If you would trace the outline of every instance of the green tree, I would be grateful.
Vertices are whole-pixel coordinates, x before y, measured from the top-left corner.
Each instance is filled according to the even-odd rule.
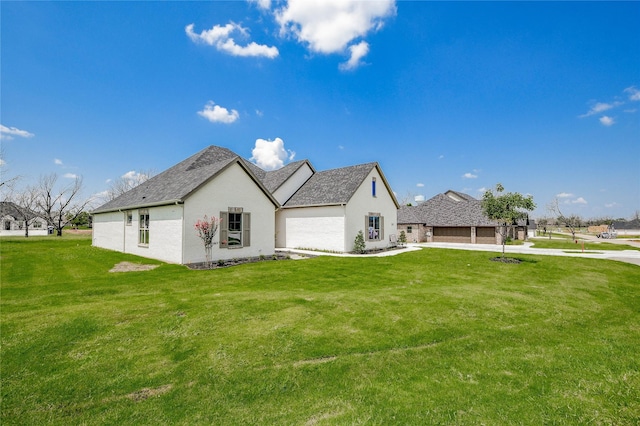
[[[362,230],[360,230],[356,236],[354,241],[354,245],[353,250],[356,253],[360,253],[360,254],[364,253],[366,248],[365,244],[364,237]]]
[[[498,222],[502,243],[502,256],[504,259],[506,238],[508,234],[508,230],[521,219],[526,219],[528,215],[528,211],[534,210],[536,206],[531,195],[525,196],[519,193],[503,193],[504,188],[499,182],[496,186],[495,193],[491,190],[487,190],[484,194],[482,201],[483,212],[490,219]]]
[[[406,231],[402,230],[399,235],[398,242],[403,246],[405,245],[407,241],[405,232]]]

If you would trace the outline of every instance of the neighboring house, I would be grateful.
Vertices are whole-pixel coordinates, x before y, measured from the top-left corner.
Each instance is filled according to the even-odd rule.
[[[212,251],[212,260],[260,256],[274,254],[275,212],[279,204],[242,158],[226,148],[210,146],[95,210],[93,214],[93,245],[100,247],[181,264],[204,262],[206,258],[203,242],[198,236],[194,227],[197,220],[207,216],[222,217],[222,221]]]
[[[402,206],[398,213],[398,233],[404,230],[408,242],[447,242],[481,244],[497,244],[501,242],[497,227],[497,222],[490,220],[484,215],[481,201],[463,193],[450,190],[430,199],[416,206]]]
[[[366,249],[377,249],[389,247],[391,236],[396,234],[398,203],[378,163],[368,163],[359,165],[313,173],[303,185],[286,200],[276,214],[276,247],[319,249],[338,252],[352,252],[355,239],[359,231],[363,231]],[[302,173],[306,176],[312,168],[308,162],[298,167],[290,179],[297,179],[298,174]],[[289,180],[285,180],[280,188],[287,186]]]
[[[30,210],[25,209],[12,202],[0,202],[0,215],[1,221],[0,236],[25,236],[25,226],[28,226],[28,232],[29,236],[43,236],[48,234],[47,221],[36,213]]]
[[[615,232],[619,235],[640,235],[640,219],[636,218],[626,221],[614,221],[610,227],[609,232]]]
[[[217,240],[212,249],[212,260],[271,255],[278,248],[309,248],[344,252],[351,251],[358,230],[364,231],[367,249],[387,247],[389,239],[384,229],[385,223],[395,232],[398,204],[378,164],[372,163],[317,173],[308,160],[297,161],[275,171],[265,171],[225,148],[211,146],[95,210],[93,214],[93,242],[95,246],[181,264],[205,262],[204,247],[194,228],[194,224],[205,215],[223,218]]]

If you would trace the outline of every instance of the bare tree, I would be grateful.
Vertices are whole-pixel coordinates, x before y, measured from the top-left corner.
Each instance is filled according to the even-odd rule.
[[[575,235],[577,230],[582,226],[583,222],[582,218],[578,215],[574,214],[567,216],[563,214],[560,208],[560,204],[558,198],[554,198],[554,199],[549,206],[549,210],[553,212],[557,217],[558,222],[564,224],[568,228],[572,235],[572,239],[576,241]]]
[[[135,171],[130,171],[111,182],[106,194],[106,201],[110,201],[129,191],[155,175],[153,169],[136,173]]]
[[[57,236],[61,236],[63,228],[77,217],[81,213],[82,213],[92,199],[81,200],[82,181],[82,177],[76,177],[72,184],[58,188],[57,183],[58,177],[56,173],[44,176],[41,175],[37,191],[36,205],[39,211],[48,222],[56,230]]]
[[[29,237],[29,227],[37,216],[34,211],[37,206],[38,192],[36,187],[29,186],[14,196],[15,203],[18,207],[17,212],[20,216],[19,219],[24,222],[25,237]]]

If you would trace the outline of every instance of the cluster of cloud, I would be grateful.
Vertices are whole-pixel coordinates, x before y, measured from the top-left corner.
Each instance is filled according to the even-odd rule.
[[[0,124],[0,140],[13,140],[15,136],[25,138],[30,138],[35,135],[30,132],[13,127],[7,127]]]
[[[369,44],[362,39],[371,32],[380,30],[383,26],[385,19],[396,14],[395,0],[367,1],[325,0],[288,0],[285,6],[274,12],[275,19],[280,26],[280,34],[284,36],[291,35],[299,42],[307,46],[310,51],[315,53],[330,54],[349,53],[349,59],[340,65],[340,70],[352,70],[363,64],[362,58],[369,53]]]
[[[215,104],[213,101],[209,101],[204,107],[205,108],[197,113],[211,122],[216,123],[222,123],[229,124],[235,122],[239,117],[238,111],[233,109],[229,110],[228,109]]]
[[[577,197],[573,194],[571,193],[563,192],[556,195],[558,199],[562,200],[563,204],[577,204],[586,205],[587,201],[582,197]]]
[[[279,35],[283,38],[291,37],[305,46],[311,53],[348,55],[348,59],[339,65],[339,69],[345,71],[353,70],[364,64],[363,58],[369,53],[370,47],[364,39],[369,33],[380,30],[384,24],[384,20],[396,14],[395,0],[362,1],[358,0],[286,0],[273,7],[271,0],[248,0],[264,12],[271,15],[279,27]],[[238,45],[232,35],[238,34],[244,39],[249,39],[249,30],[234,22],[223,25],[214,25],[211,29],[196,33],[192,23],[185,27],[186,34],[194,42],[213,46],[220,51],[234,56],[275,58],[280,55],[277,47],[264,45],[251,42],[244,46]]]
[[[194,24],[190,24],[185,27],[185,31],[189,38],[194,42],[207,44],[216,47],[219,51],[227,53],[234,56],[247,57],[261,57],[274,58],[278,56],[279,52],[277,48],[273,46],[262,45],[252,42],[244,46],[238,45],[232,37],[232,34],[238,34],[244,38],[248,38],[248,29],[233,22],[231,22],[223,26],[215,25],[209,30],[204,30],[198,34],[194,32]]]
[[[623,93],[627,96],[626,100],[617,99],[610,102],[593,102],[589,110],[585,113],[578,116],[580,118],[584,118],[604,113],[605,111],[609,111],[624,105],[630,102],[635,102],[640,101],[640,90],[633,86],[623,89]],[[616,119],[612,116],[603,114],[598,119],[603,126],[610,127],[616,123]],[[625,109],[624,112],[631,113],[636,112],[635,108]]]
[[[252,161],[264,170],[275,170],[283,167],[285,161],[292,161],[295,157],[295,152],[284,148],[284,142],[280,137],[272,141],[261,139],[256,139],[255,146],[252,150],[252,157],[249,159]]]

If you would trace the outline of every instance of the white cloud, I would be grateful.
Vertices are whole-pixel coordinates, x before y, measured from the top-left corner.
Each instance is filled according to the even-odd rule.
[[[632,86],[627,88],[623,91],[628,94],[628,99],[631,101],[640,101],[640,90],[635,87],[636,86]]]
[[[66,173],[62,176],[65,178],[74,179],[78,178],[78,175],[77,175],[73,173]]]
[[[424,187],[424,184],[422,183],[417,183],[417,185],[415,186],[420,187]]]
[[[137,172],[132,170],[122,175],[121,178],[135,185],[139,184],[149,179],[150,177],[148,174],[142,173]]]
[[[608,127],[613,125],[615,122],[614,118],[607,116],[602,116],[599,120],[601,124]]]
[[[363,40],[359,44],[355,45],[349,46],[348,50],[349,49],[351,56],[348,61],[340,64],[339,69],[343,71],[353,70],[357,68],[364,63],[360,60],[369,53],[369,44]]]
[[[613,208],[617,206],[619,206],[619,204],[615,202],[611,202],[613,203],[606,203],[605,206],[607,208]]]
[[[295,157],[295,152],[289,150],[285,150],[283,139],[277,138],[273,141],[261,139],[256,139],[255,146],[252,150],[252,156],[250,160],[255,162],[257,165],[266,170],[275,170],[283,167],[286,160],[292,161]]]
[[[256,3],[260,9],[267,10],[269,10],[271,7],[271,0],[249,0],[249,2],[254,3]]]
[[[276,20],[280,26],[281,35],[291,34],[300,42],[306,44],[312,52],[325,54],[344,53],[348,46],[358,39],[364,38],[369,32],[378,30],[382,28],[384,19],[395,14],[396,10],[394,0],[369,1],[347,0],[288,0],[286,5],[276,11],[275,16]],[[352,69],[360,64],[360,60],[369,51],[366,42],[360,41],[360,43],[350,46],[350,59],[345,63],[341,65],[341,69]]]
[[[584,118],[590,116],[612,109],[623,104],[623,102],[617,101],[610,103],[606,103],[598,102],[594,104],[588,112],[579,116],[580,118]]]
[[[482,187],[477,190],[480,193],[484,193],[489,189],[485,187]]]
[[[470,173],[465,173],[465,174],[461,176],[466,179],[474,179],[478,177],[477,175]]]
[[[587,204],[587,202],[583,197],[579,197],[576,199],[571,201],[572,204]]]
[[[193,42],[199,42],[214,46],[220,51],[227,53],[234,56],[249,57],[256,57],[260,56],[270,58],[274,58],[278,56],[279,52],[277,48],[273,46],[260,45],[254,42],[249,43],[245,46],[239,46],[231,36],[234,32],[244,37],[248,37],[248,30],[235,23],[231,22],[225,26],[215,25],[209,30],[203,30],[199,35],[193,31],[194,24],[190,24],[185,27],[185,32]]]
[[[264,115],[263,111],[259,110],[256,110],[255,112],[258,117],[263,117]]]
[[[0,167],[4,167],[6,165],[6,161],[4,159],[0,158]]]
[[[573,197],[573,194],[564,192],[557,194],[556,197],[561,198],[568,198]]]
[[[63,161],[57,158],[54,159],[54,164],[62,166],[63,165]]]
[[[445,156],[443,155],[441,155],[437,158],[440,160],[445,158]]]
[[[0,124],[0,140],[12,140],[14,136],[25,138],[30,138],[35,135],[30,132],[13,127],[7,127]]]
[[[417,195],[414,197],[414,201],[417,202],[421,202],[425,201],[425,196],[423,195]]]
[[[346,148],[342,145],[338,145],[338,149],[343,150]]]
[[[203,110],[197,113],[210,121],[214,123],[218,122],[228,124],[235,122],[239,117],[239,112],[233,109],[230,112],[228,109],[215,104],[213,101],[209,101],[205,106]]]

